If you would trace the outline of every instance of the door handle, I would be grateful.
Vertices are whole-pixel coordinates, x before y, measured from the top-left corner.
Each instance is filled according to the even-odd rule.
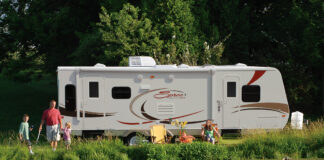
[[[217,99],[218,112],[220,112],[221,102],[218,100]]]

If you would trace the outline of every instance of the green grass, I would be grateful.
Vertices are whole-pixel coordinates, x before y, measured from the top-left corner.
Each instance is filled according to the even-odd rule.
[[[222,139],[220,143],[221,144],[228,145],[232,145],[241,144],[243,141],[243,139],[239,139],[241,138],[237,139]]]
[[[161,145],[155,144],[142,144],[138,146],[127,147],[119,139],[106,138],[99,140],[79,139],[72,139],[72,150],[68,151],[64,150],[64,145],[62,141],[59,144],[59,148],[55,153],[51,151],[50,146],[44,141],[37,145],[33,146],[34,156],[28,154],[27,147],[19,142],[17,138],[17,133],[11,132],[1,132],[0,139],[0,159],[72,159],[79,160],[94,159],[116,159],[120,160],[127,159],[160,159],[164,160],[197,159],[218,159],[222,160],[233,159],[281,159],[284,157],[290,157],[294,159],[315,159],[324,158],[324,122],[314,122],[309,126],[302,130],[293,130],[289,128],[282,130],[265,131],[263,130],[250,130],[242,135],[242,139],[222,139],[220,144],[214,145],[204,142],[196,142],[189,144],[165,144]]]

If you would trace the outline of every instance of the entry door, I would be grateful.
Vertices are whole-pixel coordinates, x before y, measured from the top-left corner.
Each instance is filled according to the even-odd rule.
[[[240,95],[239,82],[239,78],[238,76],[234,76],[230,75],[232,76],[225,76],[223,82],[224,89],[223,90],[223,128],[226,129],[238,129],[240,124],[240,115],[239,117],[240,111]]]

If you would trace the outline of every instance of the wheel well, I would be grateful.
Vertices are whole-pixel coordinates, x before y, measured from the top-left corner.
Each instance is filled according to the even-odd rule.
[[[137,134],[137,132],[133,132],[129,133],[126,137],[125,135],[125,138],[128,138]]]
[[[127,132],[126,132],[123,137],[126,138],[133,134],[140,134],[147,137],[148,136],[150,136],[150,132],[147,130],[132,130]]]
[[[104,134],[104,130],[83,130],[82,133],[82,137],[89,138],[93,137],[91,138],[93,138],[97,136],[102,136]]]

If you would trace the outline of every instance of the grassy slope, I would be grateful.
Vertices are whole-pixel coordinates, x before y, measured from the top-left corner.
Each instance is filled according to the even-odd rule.
[[[56,152],[52,152],[48,144],[44,143],[32,146],[35,154],[35,155],[31,157],[28,153],[27,147],[20,144],[17,140],[13,140],[4,142],[0,146],[0,159],[73,159],[77,160],[100,159],[114,159],[119,160],[126,159],[138,160],[147,159],[175,160],[188,159],[217,159],[221,160],[240,159],[281,159],[288,156],[297,159],[303,158],[313,159],[324,158],[324,131],[322,127],[317,129],[298,131],[289,130],[284,131],[250,135],[244,138],[242,143],[235,145],[213,145],[209,143],[201,142],[195,142],[191,144],[144,144],[137,146],[128,147],[118,140],[115,141],[106,139],[102,140],[86,140],[72,139],[72,150],[68,151],[64,150],[64,145],[62,141],[59,144],[58,150]]]
[[[57,95],[56,79],[51,80],[27,83],[27,84],[15,82],[6,79],[0,75],[0,108],[1,106],[0,115],[0,120],[1,124],[0,131],[14,130],[18,130],[20,122],[22,121],[22,114],[30,114],[30,119],[29,124],[38,126],[40,122],[42,111],[48,107],[49,101],[51,99],[56,99]]]
[[[0,151],[0,159],[72,159],[119,159],[161,159],[166,160],[197,159],[218,159],[222,160],[239,159],[281,159],[288,156],[294,159],[315,159],[324,158],[324,124],[322,120],[317,122],[312,122],[310,126],[306,127],[302,130],[295,130],[288,128],[281,130],[275,130],[268,132],[264,130],[251,130],[242,135],[241,143],[228,145],[223,145],[224,141],[217,145],[213,145],[205,142],[195,142],[191,144],[142,144],[138,146],[134,146],[130,147],[123,145],[122,141],[118,140],[114,141],[110,137],[99,140],[77,139],[72,139],[72,150],[67,152],[64,148],[64,142],[60,140],[58,149],[55,153],[51,151],[49,144],[43,141],[39,144],[33,146],[35,156],[29,156],[26,145],[21,145],[17,138],[17,133],[3,132],[0,136]]]

